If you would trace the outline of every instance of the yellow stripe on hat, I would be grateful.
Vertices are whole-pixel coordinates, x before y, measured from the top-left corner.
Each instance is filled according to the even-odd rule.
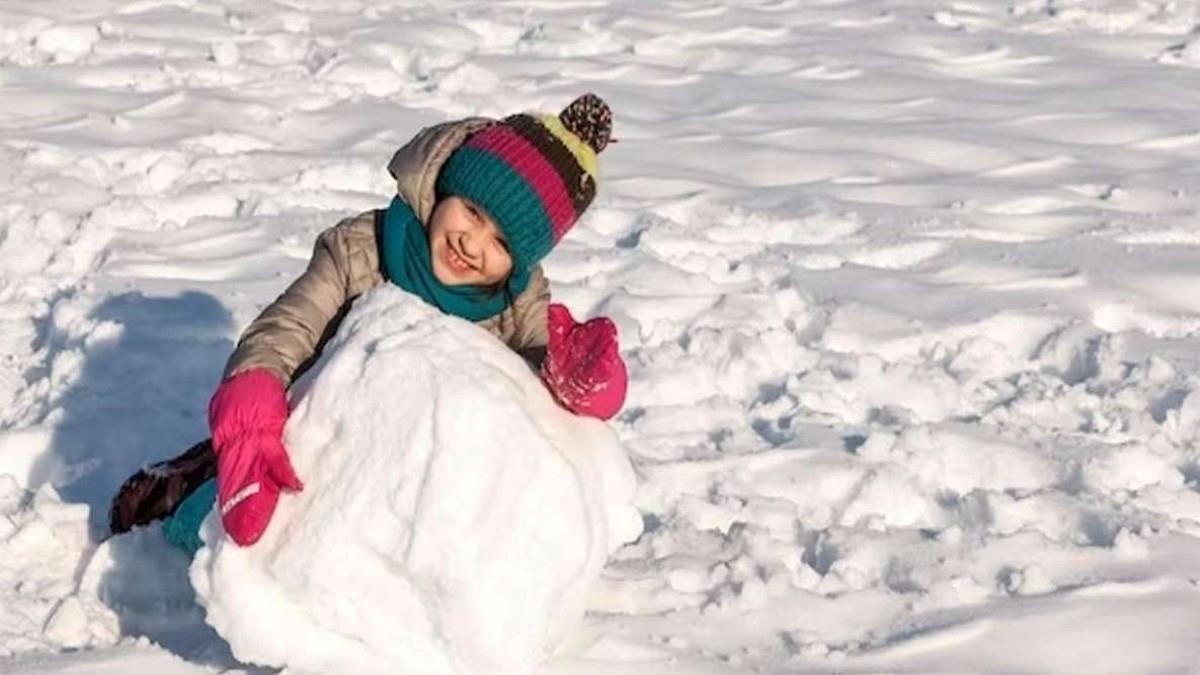
[[[585,142],[564,126],[559,118],[553,115],[540,115],[536,118],[571,152],[582,169],[595,180],[597,176],[597,159],[595,151]]]

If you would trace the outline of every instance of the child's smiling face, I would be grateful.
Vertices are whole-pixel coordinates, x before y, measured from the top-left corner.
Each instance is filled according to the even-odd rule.
[[[507,243],[498,227],[482,209],[467,199],[451,195],[436,204],[429,223],[429,241],[433,273],[440,282],[448,286],[463,285],[489,286],[502,282],[511,272],[513,264]]]

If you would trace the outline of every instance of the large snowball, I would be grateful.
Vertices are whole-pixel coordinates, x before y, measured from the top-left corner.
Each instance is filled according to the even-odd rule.
[[[641,522],[632,506],[633,472],[612,432],[600,421],[575,417],[557,407],[524,361],[480,327],[442,314],[395,287],[382,287],[359,299],[315,368],[296,387],[284,442],[306,489],[283,497],[266,535],[253,547],[239,548],[225,538],[215,517],[207,519],[203,535],[208,544],[197,556],[190,573],[209,620],[243,661],[315,672],[505,673],[528,672],[550,654],[583,613],[584,596],[610,551],[639,534]]]

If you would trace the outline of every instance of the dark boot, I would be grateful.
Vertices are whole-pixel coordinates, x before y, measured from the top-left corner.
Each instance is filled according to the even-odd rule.
[[[201,485],[216,476],[217,463],[210,439],[206,439],[175,458],[154,464],[136,473],[124,482],[113,499],[110,511],[110,529],[113,534],[124,533],[135,527],[144,525],[171,516],[181,502]]]

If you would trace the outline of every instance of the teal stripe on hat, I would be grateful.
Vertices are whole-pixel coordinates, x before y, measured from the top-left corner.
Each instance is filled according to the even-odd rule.
[[[437,197],[458,196],[466,198],[482,207],[497,224],[508,243],[514,259],[514,271],[527,272],[551,251],[554,244],[551,222],[537,192],[516,171],[500,158],[484,150],[467,146],[459,146],[440,170],[436,185]]]

